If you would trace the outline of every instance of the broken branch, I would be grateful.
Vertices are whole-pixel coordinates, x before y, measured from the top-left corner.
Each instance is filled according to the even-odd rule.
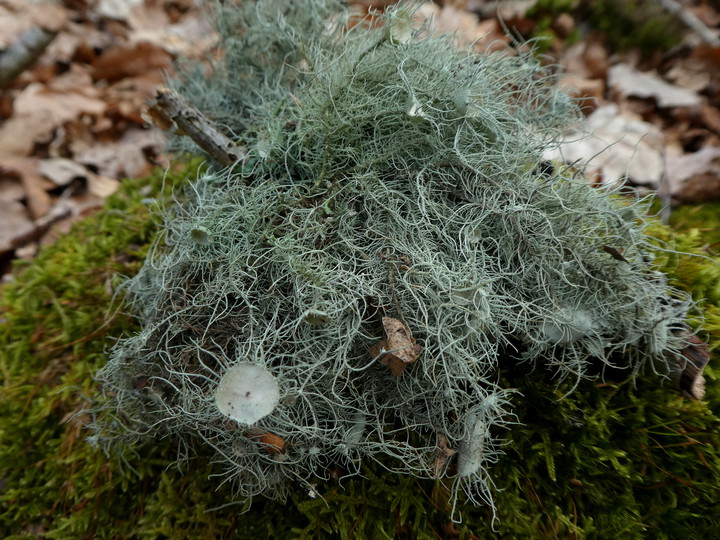
[[[720,38],[709,28],[691,11],[674,0],[659,0],[659,2],[666,11],[679,17],[685,25],[699,35],[702,40],[711,46],[716,47],[720,47]]]
[[[39,27],[34,27],[22,34],[19,39],[5,50],[0,53],[0,88],[6,88],[24,71],[34,63],[56,36],[58,32]]]
[[[202,149],[223,166],[231,166],[245,158],[246,152],[245,148],[235,143],[219,130],[211,121],[174,91],[168,88],[159,88],[156,93],[154,102],[149,107],[148,111],[154,123],[166,130],[174,125],[180,134],[187,135]]]

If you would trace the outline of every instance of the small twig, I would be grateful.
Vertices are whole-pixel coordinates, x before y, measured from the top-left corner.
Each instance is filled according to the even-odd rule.
[[[230,166],[244,159],[246,155],[245,148],[235,143],[224,134],[206,117],[198,110],[183,99],[179,94],[168,88],[159,88],[156,93],[154,102],[149,107],[148,111],[155,124],[164,129],[168,129],[175,126],[179,134],[188,136],[202,149],[223,166]]]
[[[676,15],[682,20],[684,24],[700,36],[703,41],[714,47],[720,47],[720,37],[709,28],[692,12],[683,6],[675,0],[659,0],[660,5],[667,11],[672,14]]]
[[[0,53],[0,88],[6,88],[24,71],[34,63],[57,35],[58,31],[38,27],[34,27],[22,34],[18,40]]]

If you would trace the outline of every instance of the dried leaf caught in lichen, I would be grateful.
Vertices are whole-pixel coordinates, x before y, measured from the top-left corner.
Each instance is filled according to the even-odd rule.
[[[382,363],[388,367],[394,376],[400,376],[404,371],[408,364],[415,362],[422,352],[422,347],[416,343],[408,327],[401,321],[397,319],[384,316],[382,320],[386,339],[371,348],[370,352],[373,357],[379,356]]]
[[[432,466],[435,478],[442,478],[447,468],[448,463],[457,452],[458,451],[449,447],[447,439],[443,434],[437,434],[437,441],[434,460],[433,458]]]

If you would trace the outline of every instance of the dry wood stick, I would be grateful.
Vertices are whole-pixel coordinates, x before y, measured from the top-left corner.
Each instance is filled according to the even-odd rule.
[[[185,101],[179,94],[168,88],[161,88],[156,91],[155,102],[149,106],[149,112],[155,124],[165,129],[175,126],[180,134],[188,136],[214,159],[224,166],[230,166],[244,159],[246,152],[245,148],[235,143],[224,134],[205,116],[193,106]]]
[[[672,14],[676,15],[682,20],[685,25],[698,34],[703,41],[714,47],[720,47],[720,39],[717,34],[705,25],[695,14],[675,0],[658,0],[662,7]]]
[[[59,32],[39,27],[34,27],[22,34],[18,40],[0,53],[0,88],[5,88],[11,84],[18,76],[35,62]]]

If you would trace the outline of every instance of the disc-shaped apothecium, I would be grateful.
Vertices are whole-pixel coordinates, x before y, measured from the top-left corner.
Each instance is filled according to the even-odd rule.
[[[244,424],[253,424],[272,412],[278,404],[280,395],[278,384],[272,374],[263,367],[248,363],[241,363],[229,368],[220,381],[215,393],[216,404],[220,412],[232,419]]]

